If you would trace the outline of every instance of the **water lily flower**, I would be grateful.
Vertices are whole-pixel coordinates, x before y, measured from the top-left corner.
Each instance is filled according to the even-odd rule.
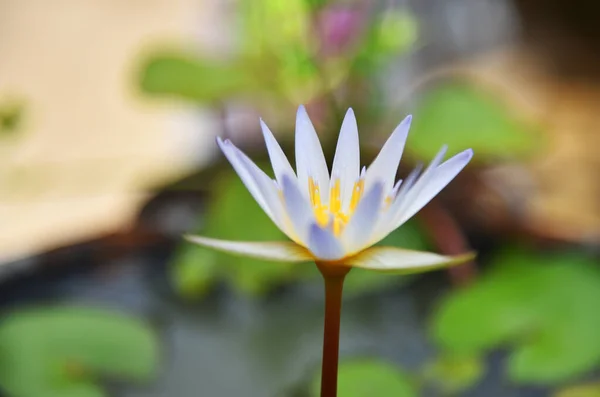
[[[295,140],[296,171],[295,172],[267,125],[261,119],[261,126],[274,174],[274,180],[264,172],[229,140],[217,139],[218,145],[258,204],[271,219],[292,241],[264,242],[229,241],[193,235],[185,236],[191,242],[236,254],[277,261],[292,262],[314,261],[321,265],[355,267],[387,272],[410,273],[451,265],[465,260],[471,255],[454,257],[393,247],[373,246],[411,218],[433,198],[467,165],[473,154],[470,148],[443,162],[447,148],[443,147],[424,171],[418,166],[406,179],[396,181],[396,174],[405,144],[411,121],[411,116],[406,117],[396,128],[370,166],[360,168],[358,129],[353,109],[348,109],[342,124],[330,173],[317,134],[304,107],[300,106],[297,113]]]

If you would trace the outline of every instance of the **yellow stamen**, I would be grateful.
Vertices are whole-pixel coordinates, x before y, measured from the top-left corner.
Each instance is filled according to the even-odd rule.
[[[331,214],[332,213],[336,213],[340,211],[341,210],[340,187],[340,182],[339,178],[337,179],[336,179],[333,185],[330,190],[330,199],[329,204]]]
[[[322,204],[321,199],[321,195],[318,184],[311,178],[309,178],[309,195],[317,223],[323,227],[330,225],[335,236],[337,236],[341,234],[351,217],[362,196],[364,188],[364,180],[360,180],[356,182],[353,191],[349,208],[345,213],[342,208],[340,179],[336,179],[333,183],[329,192],[329,205]]]
[[[360,200],[362,196],[364,188],[364,179],[360,178],[358,182],[356,182],[352,193],[350,207],[350,211],[354,211]]]

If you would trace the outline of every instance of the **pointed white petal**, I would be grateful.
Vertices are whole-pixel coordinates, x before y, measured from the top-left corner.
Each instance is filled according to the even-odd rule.
[[[272,212],[266,203],[262,193],[258,187],[257,183],[254,180],[247,169],[242,163],[236,154],[235,147],[228,141],[224,141],[220,138],[217,138],[217,142],[220,148],[248,190],[259,205],[270,218],[274,218]]]
[[[309,225],[315,222],[314,212],[307,199],[300,191],[295,180],[286,175],[283,178],[282,190],[287,214],[293,226],[295,234],[298,236],[299,240],[303,245],[307,246]]]
[[[360,201],[348,224],[344,230],[341,239],[346,249],[347,254],[352,254],[364,248],[368,242],[378,219],[378,216],[381,210],[383,201],[383,183],[376,183],[365,195]]]
[[[295,146],[296,168],[300,188],[303,193],[308,195],[309,178],[313,178],[317,184],[321,193],[321,200],[325,205],[329,199],[329,174],[323,151],[316,132],[312,123],[309,118],[304,106],[300,106],[297,113],[296,125]]]
[[[378,155],[371,165],[367,169],[365,179],[365,190],[369,190],[376,181],[382,181],[384,185],[384,193],[391,191],[395,181],[396,174],[404,148],[412,117],[408,116],[398,125],[386,142]]]
[[[401,224],[410,218],[421,209],[455,178],[458,173],[466,166],[473,156],[473,151],[469,149],[456,155],[439,166],[435,169],[413,201],[409,205],[406,210],[402,212],[401,217],[397,222]]]
[[[360,162],[359,140],[357,122],[353,110],[349,109],[347,112],[342,124],[332,167],[332,183],[335,183],[334,179],[339,177],[340,183],[340,196],[343,209],[347,209],[350,204],[352,194],[355,182],[359,179]]]
[[[184,236],[189,242],[237,255],[247,256],[267,260],[289,262],[302,262],[312,260],[312,257],[306,249],[291,242],[252,242],[230,241],[210,238],[201,236],[191,235]]]
[[[395,206],[399,206],[409,190],[413,187],[422,170],[422,164],[418,164],[409,174],[399,188],[394,197],[394,202],[393,202]]]
[[[249,158],[233,144],[229,142],[225,142],[224,144],[237,160],[239,165],[247,174],[255,185],[264,202],[265,206],[268,210],[267,214],[279,229],[281,230],[289,237],[297,243],[299,243],[299,239],[295,233],[288,217],[281,197],[274,181],[267,175]]]
[[[460,264],[473,259],[474,255],[470,253],[458,256],[445,256],[428,252],[407,250],[391,247],[372,247],[355,256],[347,259],[344,263],[350,266],[384,272],[391,272],[401,274],[417,273]]]
[[[283,175],[296,176],[293,169],[279,144],[270,130],[261,118],[260,123],[267,149],[275,177],[281,186]]]
[[[344,255],[343,247],[330,230],[321,228],[318,224],[314,223],[309,227],[309,235],[308,248],[317,260],[328,261],[336,260],[342,258]]]
[[[393,229],[395,224],[395,220],[398,216],[399,211],[404,201],[407,194],[415,183],[422,169],[422,164],[418,164],[418,166],[413,169],[407,177],[400,185],[396,193],[392,195],[393,199],[392,203],[379,218],[379,219],[372,234],[372,238],[369,242],[370,245],[374,244],[387,236]]]

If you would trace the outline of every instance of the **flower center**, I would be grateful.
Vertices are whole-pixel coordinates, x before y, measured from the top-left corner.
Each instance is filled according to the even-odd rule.
[[[361,177],[354,185],[349,205],[346,209],[342,208],[342,203],[340,183],[339,179],[335,180],[330,188],[329,195],[329,205],[323,204],[321,200],[321,193],[318,184],[311,178],[309,178],[309,196],[315,215],[316,220],[319,225],[323,227],[330,225],[335,236],[340,235],[344,228],[347,224],[351,217],[362,196],[364,188],[364,181]]]

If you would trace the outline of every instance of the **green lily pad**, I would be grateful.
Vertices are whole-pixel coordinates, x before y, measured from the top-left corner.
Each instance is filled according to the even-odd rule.
[[[97,309],[65,307],[32,309],[15,313],[5,317],[0,325],[0,383],[5,391],[14,397],[99,397],[107,395],[98,384],[98,377],[107,377],[142,382],[152,378],[158,367],[158,344],[155,334],[144,324],[128,316]]]
[[[236,95],[249,92],[257,88],[254,77],[248,74],[246,70],[232,63],[227,63],[202,58],[197,55],[174,50],[166,52],[156,52],[142,62],[139,84],[143,92],[157,96],[168,96],[200,103],[212,103]]]
[[[340,363],[338,373],[338,397],[414,397],[418,396],[418,388],[409,375],[404,372],[401,368],[387,362],[373,359],[364,359],[360,360],[354,360],[344,361]],[[318,397],[320,394],[320,373],[317,378],[312,382],[310,397]]]
[[[508,107],[492,94],[465,83],[444,83],[425,93],[418,103],[414,111],[414,116],[407,148],[420,158],[432,158],[444,144],[448,145],[451,151],[457,152],[466,148],[472,148],[479,159],[489,159],[532,155],[543,142],[539,127],[525,124],[515,118]]]
[[[434,385],[446,395],[459,393],[467,390],[476,384],[483,376],[485,372],[485,362],[478,357],[472,356],[441,356],[427,367],[425,371],[425,375],[428,381]]]
[[[495,269],[470,288],[452,293],[443,303],[434,318],[432,331],[435,341],[446,351],[457,354],[478,355],[503,345],[510,345],[513,350],[508,360],[508,374],[513,381],[522,383],[551,384],[574,379],[600,364],[600,340],[597,336],[597,331],[600,327],[600,314],[595,303],[600,301],[600,271],[595,267],[592,259],[579,255],[544,255],[518,250],[505,253],[497,258]]]

